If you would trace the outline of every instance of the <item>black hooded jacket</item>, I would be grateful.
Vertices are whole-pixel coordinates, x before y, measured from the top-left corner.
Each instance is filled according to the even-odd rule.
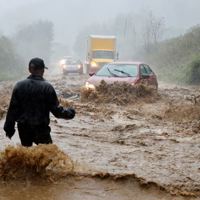
[[[14,134],[15,130],[15,122],[32,126],[43,125],[49,125],[50,121],[49,115],[51,111],[56,118],[72,119],[76,113],[70,109],[64,109],[63,107],[59,106],[59,102],[55,91],[52,85],[43,79],[43,77],[35,75],[31,75],[26,79],[17,83],[14,88],[13,91],[5,122],[4,127],[5,132],[10,135]]]

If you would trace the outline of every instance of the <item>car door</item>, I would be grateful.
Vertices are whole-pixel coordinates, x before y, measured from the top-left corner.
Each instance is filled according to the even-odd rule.
[[[148,65],[144,64],[144,66],[149,76],[148,79],[149,86],[150,85],[157,88],[157,78],[154,72],[153,71]]]
[[[149,85],[149,74],[144,64],[141,64],[140,67],[140,79],[141,81],[139,82],[145,85]]]

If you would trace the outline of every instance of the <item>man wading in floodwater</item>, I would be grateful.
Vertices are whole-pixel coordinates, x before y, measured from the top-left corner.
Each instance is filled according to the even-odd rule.
[[[4,128],[7,137],[11,139],[15,132],[15,122],[17,122],[18,130],[20,139],[23,146],[32,146],[33,143],[38,144],[48,144],[53,142],[50,135],[50,129],[49,125],[50,121],[49,115],[51,111],[55,117],[59,118],[70,119],[74,118],[75,114],[75,110],[72,108],[64,109],[63,107],[59,106],[59,102],[55,91],[52,85],[43,79],[44,69],[46,68],[43,60],[39,58],[32,58],[29,63],[29,68],[30,76],[26,79],[17,83],[14,88],[13,91],[4,126]]]

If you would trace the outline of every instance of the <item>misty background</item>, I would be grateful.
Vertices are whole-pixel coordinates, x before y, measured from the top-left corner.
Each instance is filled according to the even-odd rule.
[[[161,42],[186,34],[193,27],[197,26],[200,21],[200,14],[199,10],[200,0],[192,0],[188,1],[180,0],[174,0],[169,2],[168,0],[118,0],[60,0],[55,1],[39,0],[11,0],[13,1],[0,0],[0,34],[1,38],[0,43],[0,60],[1,74],[8,74],[7,69],[14,71],[17,74],[18,69],[22,70],[32,56],[43,57],[47,63],[55,67],[58,60],[65,56],[72,55],[84,61],[87,52],[86,45],[87,36],[91,34],[113,35],[117,35],[117,43],[120,59],[143,59],[149,61],[155,65],[157,64],[154,59]],[[167,57],[165,52],[163,56]],[[15,69],[12,68],[15,64]]]

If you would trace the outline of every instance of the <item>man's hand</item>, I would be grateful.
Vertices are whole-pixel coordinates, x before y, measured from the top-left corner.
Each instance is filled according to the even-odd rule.
[[[65,110],[66,114],[66,118],[69,119],[73,119],[74,118],[76,113],[74,109],[73,108],[69,108]]]
[[[10,140],[11,139],[15,132],[15,130],[7,132],[6,133],[6,138],[7,136]]]

